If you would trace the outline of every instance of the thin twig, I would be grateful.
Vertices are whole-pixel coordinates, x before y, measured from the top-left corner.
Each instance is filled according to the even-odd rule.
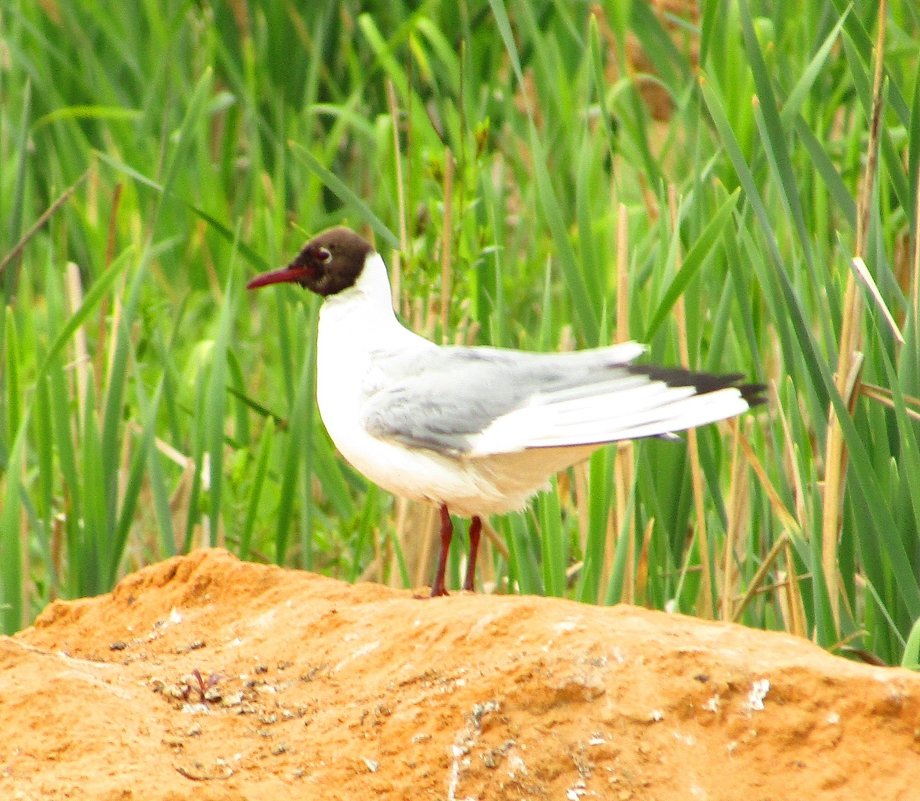
[[[69,199],[80,185],[90,174],[92,167],[90,167],[49,206],[7,254],[0,259],[0,274],[2,274],[6,267],[17,258],[28,243],[50,219]]]
[[[789,535],[784,530],[780,537],[776,540],[751,580],[747,590],[734,610],[732,617],[732,622],[737,622],[740,618],[751,599],[758,593],[762,582],[773,563],[782,551]]]
[[[770,480],[766,471],[749,441],[737,425],[737,421],[728,421],[729,426],[737,429],[740,443],[745,455],[747,462],[754,472],[761,486],[765,492],[772,508],[784,527],[800,534],[802,530],[800,524],[796,518],[786,507],[778,491]]]
[[[881,403],[893,409],[895,405],[892,390],[875,385],[861,382],[859,388],[860,393],[866,397]],[[920,420],[920,398],[910,395],[902,395],[905,405],[905,413],[913,419]]]

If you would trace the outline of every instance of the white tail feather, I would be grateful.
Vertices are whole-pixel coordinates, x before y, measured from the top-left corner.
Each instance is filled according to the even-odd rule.
[[[506,453],[531,448],[577,446],[667,434],[714,422],[743,413],[750,407],[737,387],[729,387],[699,395],[693,387],[669,387],[662,382],[652,381],[641,387],[555,403],[536,402],[497,418],[478,438],[472,449],[472,455]]]

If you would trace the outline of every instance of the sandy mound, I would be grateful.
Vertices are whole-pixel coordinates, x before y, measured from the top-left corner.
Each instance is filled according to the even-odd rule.
[[[534,597],[459,596],[428,601],[374,585],[352,586],[306,573],[241,563],[224,551],[208,550],[156,565],[125,578],[109,596],[50,605],[31,629],[0,641],[0,797],[22,799],[489,799],[747,799],[917,799],[920,785],[920,677],[905,671],[862,666],[833,657],[797,638],[626,607],[600,608]]]

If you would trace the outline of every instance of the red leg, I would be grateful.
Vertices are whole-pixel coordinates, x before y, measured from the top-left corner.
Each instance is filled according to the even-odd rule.
[[[440,535],[441,543],[437,568],[431,590],[431,597],[444,596],[448,595],[445,585],[445,576],[446,566],[453,530],[451,519],[446,504],[441,504],[440,509],[441,524]]]
[[[474,592],[474,587],[476,563],[481,533],[482,523],[480,516],[474,516],[471,520],[469,531],[470,546],[466,576],[463,587],[465,591]]]

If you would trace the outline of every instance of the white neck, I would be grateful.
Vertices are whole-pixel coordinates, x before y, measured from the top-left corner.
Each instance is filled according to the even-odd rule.
[[[373,252],[367,258],[359,278],[352,287],[325,298],[319,316],[317,351],[317,398],[321,415],[328,431],[340,449],[347,449],[361,415],[361,406],[370,390],[386,381],[380,367],[395,355],[404,356],[436,346],[402,326],[392,309],[391,292],[385,265],[379,254]]]
[[[367,256],[363,269],[354,285],[325,299],[320,312],[320,337],[329,346],[339,352],[352,346],[365,350],[399,344],[405,348],[408,340],[418,340],[417,336],[401,325],[396,316],[392,304],[392,293],[385,264],[379,253],[373,252]]]
[[[381,311],[388,310],[392,313],[392,293],[385,264],[379,252],[372,252],[367,256],[361,272],[357,280],[353,286],[325,299],[324,308],[338,306],[354,306],[359,304],[367,310]]]

